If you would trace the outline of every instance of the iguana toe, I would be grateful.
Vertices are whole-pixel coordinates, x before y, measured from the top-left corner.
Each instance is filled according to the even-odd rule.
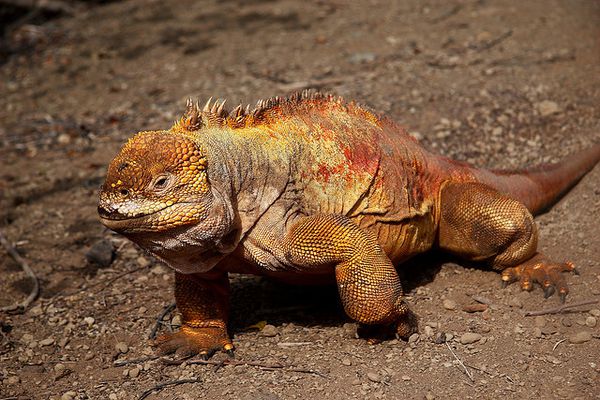
[[[233,346],[225,331],[219,328],[210,327],[194,328],[183,326],[179,332],[162,335],[155,341],[154,345],[157,349],[158,355],[165,355],[174,353],[181,358],[187,358],[199,354],[205,359],[210,358],[217,351],[224,351],[229,354],[233,352]]]
[[[522,289],[530,291],[535,283],[539,284],[544,290],[544,297],[548,298],[557,291],[560,299],[563,304],[569,291],[566,279],[561,272],[572,272],[577,273],[574,264],[571,262],[557,263],[550,260],[541,254],[537,253],[534,257],[514,267],[507,268],[502,271],[502,280],[504,286],[518,280]]]

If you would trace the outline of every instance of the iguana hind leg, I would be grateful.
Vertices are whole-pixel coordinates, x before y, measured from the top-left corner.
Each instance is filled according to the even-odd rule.
[[[316,215],[301,219],[289,231],[282,243],[286,259],[295,266],[306,271],[327,266],[334,266],[338,288],[345,311],[351,318],[364,325],[391,326],[400,337],[408,337],[416,329],[414,317],[402,299],[402,289],[399,277],[392,263],[371,234],[362,230],[347,217],[340,215]]]
[[[232,354],[233,346],[229,338],[226,325],[228,310],[228,303],[229,281],[226,273],[220,273],[216,276],[211,276],[207,274],[187,274],[175,273],[175,294],[177,307],[182,315],[182,326],[178,332],[163,335],[156,340],[155,344],[158,348],[158,352],[163,355],[175,352],[180,356],[185,357],[198,354],[208,357],[217,351],[222,350]]]
[[[442,188],[440,203],[439,246],[445,250],[469,260],[489,262],[493,269],[502,271],[502,282],[509,283],[519,280],[523,290],[532,290],[534,282],[541,285],[547,298],[557,289],[562,302],[569,291],[561,272],[574,270],[573,264],[568,262],[561,264],[551,261],[537,251],[538,230],[532,215],[522,203],[499,193],[488,186],[478,183],[449,183]]]

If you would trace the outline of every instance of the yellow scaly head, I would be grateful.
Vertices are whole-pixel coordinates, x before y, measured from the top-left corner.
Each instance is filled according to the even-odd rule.
[[[163,231],[173,228],[196,223],[206,218],[212,201],[207,174],[207,160],[205,154],[193,140],[185,135],[164,131],[140,132],[128,141],[109,166],[106,179],[101,189],[98,211],[105,226],[118,232],[153,231]]]

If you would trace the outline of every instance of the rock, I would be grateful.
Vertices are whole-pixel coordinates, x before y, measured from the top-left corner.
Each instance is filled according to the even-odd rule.
[[[115,250],[111,242],[105,239],[98,241],[86,252],[85,256],[87,261],[91,264],[96,265],[101,268],[105,268],[111,265],[115,255]]]
[[[62,373],[66,368],[66,366],[65,365],[61,363],[56,363],[54,367],[54,371],[58,374]]]
[[[346,366],[350,366],[352,365],[352,361],[348,358],[343,358],[341,362],[342,364]]]
[[[380,382],[381,380],[381,379],[380,375],[375,372],[371,371],[370,370],[367,374],[367,377],[370,381],[375,382]]]
[[[32,335],[28,333],[22,335],[21,340],[25,345],[29,345],[34,339],[33,335]]]
[[[78,394],[74,391],[68,391],[61,396],[61,400],[73,400],[77,395]]]
[[[557,103],[549,100],[545,100],[536,104],[536,107],[541,116],[544,117],[557,113],[561,112],[560,108]]]
[[[561,319],[561,324],[566,327],[570,327],[572,326],[572,322],[570,318],[566,317],[565,317]]]
[[[49,337],[49,338],[44,339],[39,342],[40,346],[48,346],[54,344],[55,340],[53,338]]]
[[[423,328],[423,331],[426,337],[432,337],[434,334],[434,332],[433,328],[427,325]],[[591,317],[589,318],[594,318],[592,317]]]
[[[536,316],[535,319],[535,326],[540,328],[544,327],[546,323],[546,319],[542,316]]]
[[[149,266],[151,263],[147,258],[143,256],[139,256],[136,260],[136,261],[139,266],[143,268]]]
[[[542,338],[543,334],[541,328],[537,327],[536,326],[533,330],[533,336],[537,338]]]
[[[591,316],[588,316],[585,321],[586,326],[594,328],[597,324],[597,321],[595,317]]]
[[[346,337],[353,338],[357,337],[357,328],[356,324],[352,323],[344,323],[342,327],[343,330]]]
[[[182,318],[180,314],[177,314],[172,318],[171,323],[172,325],[178,327],[182,325]]]
[[[83,320],[87,325],[91,327],[94,324],[95,320],[93,317],[85,317]]]
[[[570,336],[569,337],[569,342],[575,344],[581,344],[586,342],[592,339],[592,334],[591,336],[590,332],[585,331],[581,331],[577,333]]]
[[[445,299],[443,302],[443,307],[448,310],[455,310],[457,307],[457,303],[454,301],[449,299]]]
[[[410,381],[411,379],[411,377],[407,375],[404,375],[400,378],[404,381]]]
[[[595,317],[600,317],[600,309],[592,309],[589,311],[589,315],[590,314]]]
[[[468,332],[463,334],[460,338],[460,343],[464,345],[474,343],[480,340],[483,337],[479,334],[471,332]]]
[[[273,337],[278,335],[279,334],[278,330],[275,326],[268,324],[264,326],[264,328],[260,331],[260,335],[262,336],[269,337]]]
[[[129,349],[128,345],[124,342],[119,342],[115,344],[115,348],[119,354],[126,354],[129,350]]]
[[[434,340],[434,342],[437,344],[442,344],[446,342],[446,334],[443,332],[439,332],[435,335]]]
[[[415,343],[419,340],[420,336],[418,333],[413,333],[408,339],[408,343]]]
[[[131,369],[128,372],[129,377],[133,378],[137,378],[139,376],[140,372],[140,368],[139,367],[135,367]]]
[[[6,379],[6,383],[10,385],[14,385],[20,383],[21,380],[20,379],[18,376],[12,375],[14,376],[10,376]]]
[[[430,392],[427,392],[425,395],[425,399],[428,400],[435,400],[435,396]]]

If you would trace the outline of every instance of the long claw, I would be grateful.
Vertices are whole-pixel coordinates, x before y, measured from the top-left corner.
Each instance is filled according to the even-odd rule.
[[[544,297],[548,298],[558,291],[560,300],[563,304],[569,291],[567,283],[563,272],[571,272],[578,273],[573,262],[557,263],[550,260],[538,252],[528,260],[518,265],[512,267],[508,267],[503,270],[501,278],[503,287],[518,279],[523,290],[531,291],[536,283],[540,285],[544,292]]]
[[[554,294],[555,290],[554,286],[551,285],[549,286],[544,287],[544,298],[548,298]]]
[[[561,304],[564,304],[566,299],[567,293],[561,292],[560,294],[559,292],[559,297]]]

